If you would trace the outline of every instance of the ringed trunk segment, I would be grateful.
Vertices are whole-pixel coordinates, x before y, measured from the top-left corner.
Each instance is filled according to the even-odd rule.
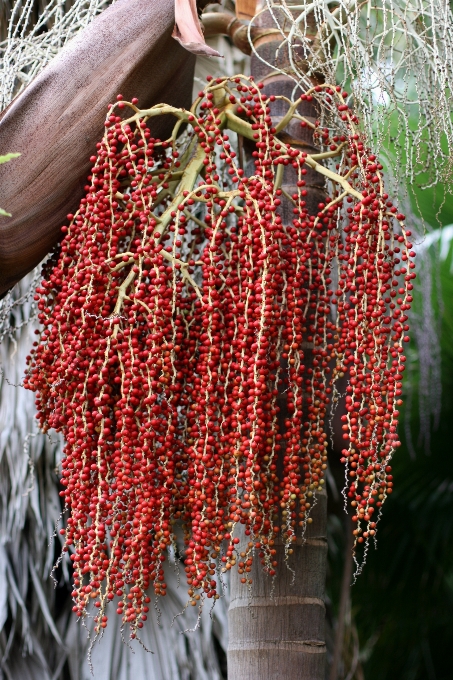
[[[258,560],[254,560],[251,571],[252,585],[249,589],[241,583],[238,571],[232,568],[230,584],[231,599],[228,617],[229,624],[228,675],[229,680],[324,680],[326,648],[324,640],[325,612],[325,580],[327,556],[326,528],[327,514],[327,494],[323,491],[316,494],[317,502],[311,515],[313,522],[308,527],[304,540],[299,538],[293,545],[293,553],[287,560],[283,542],[280,538],[275,540],[277,574],[273,579],[264,573]]]
[[[3,207],[13,216],[0,219],[0,296],[38,264],[61,238],[60,229],[68,213],[76,209],[84,193],[84,187],[90,167],[90,155],[96,152],[96,143],[102,136],[107,106],[120,93],[127,99],[138,98],[143,109],[164,101],[176,107],[190,108],[195,58],[180,46],[171,36],[174,24],[174,0],[119,0],[100,15],[64,49],[0,116],[0,148],[20,152],[22,156],[6,167],[0,165],[0,183]],[[153,122],[152,131],[155,136],[167,137],[175,124],[172,117],[161,117]]]
[[[326,659],[325,630],[325,584],[327,561],[326,523],[327,513],[327,494],[325,490],[316,493],[316,501],[304,539],[299,538],[293,545],[293,554],[286,558],[284,543],[280,537],[275,541],[277,573],[274,579],[265,574],[257,560],[252,563],[252,585],[249,589],[241,583],[239,574],[233,569],[231,573],[231,601],[229,614],[228,680],[324,680]],[[255,28],[254,52],[251,58],[251,71],[255,81],[264,83],[263,93],[267,95],[281,95],[291,100],[295,84],[292,78],[281,74],[280,70],[292,72],[287,50],[277,50],[281,44],[281,33],[274,30],[275,24],[270,14],[265,12],[259,16],[259,26]],[[313,144],[312,130],[308,127],[301,127],[300,121],[293,119],[278,135],[282,140],[311,154],[320,152]],[[314,169],[307,167],[306,182],[307,195],[305,199],[310,214],[317,214],[319,202],[325,199],[324,178]],[[297,191],[297,172],[288,164],[283,173],[281,213],[285,224],[292,223],[294,206],[288,197]],[[273,127],[277,127],[288,111],[288,104],[280,99],[269,103]],[[302,101],[297,111],[312,123],[319,117],[315,102]],[[284,427],[286,400],[283,394],[279,400],[282,432]],[[304,347],[307,364],[311,363],[311,347]],[[304,55],[299,52],[298,56],[303,63]]]

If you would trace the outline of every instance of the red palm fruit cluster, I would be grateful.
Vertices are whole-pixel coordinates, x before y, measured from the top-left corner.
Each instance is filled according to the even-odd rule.
[[[104,138],[99,144],[84,198],[76,215],[69,215],[60,249],[47,264],[37,294],[42,330],[30,357],[25,385],[37,393],[39,426],[64,432],[65,444],[61,494],[70,513],[65,534],[74,567],[74,609],[81,617],[93,600],[98,633],[107,625],[106,603],[119,597],[117,610],[135,637],[147,616],[151,594],[166,595],[164,564],[169,547],[176,547],[175,524],[184,527],[185,567],[192,605],[219,596],[215,570],[231,568],[237,561],[235,526],[243,524],[250,543],[237,565],[246,584],[255,550],[269,574],[275,574],[274,538],[281,533],[290,554],[292,543],[305,528],[316,491],[322,487],[327,458],[328,407],[337,401],[336,380],[348,376],[343,454],[350,482],[347,492],[357,510],[357,542],[375,534],[376,510],[392,487],[389,459],[399,443],[396,432],[401,385],[413,264],[403,220],[384,192],[381,167],[363,143],[343,93],[327,86],[302,95],[302,99],[315,96],[337,106],[343,133],[336,136],[317,123],[312,131],[322,153],[317,159],[280,141],[272,124],[268,99],[251,79],[240,77],[210,81],[190,112],[159,107],[143,112],[121,99],[109,110]],[[315,167],[327,176],[329,194],[314,215],[307,212],[306,167]],[[227,126],[249,136],[256,144],[254,173],[247,177],[238,160]],[[153,138],[148,124],[154,115],[171,112],[178,120],[173,137],[163,142]],[[283,196],[281,170],[290,165],[297,175],[297,193]],[[293,201],[293,221],[288,225],[281,217],[282,200]],[[190,129],[177,141],[181,122]],[[335,170],[322,166],[334,159]]]

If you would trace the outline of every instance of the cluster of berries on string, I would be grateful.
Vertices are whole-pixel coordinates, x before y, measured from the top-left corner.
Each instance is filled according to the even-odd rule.
[[[62,533],[74,567],[74,611],[82,617],[93,603],[97,634],[107,625],[106,604],[117,599],[117,611],[135,638],[148,615],[151,595],[166,595],[164,563],[171,547],[176,550],[176,525],[184,528],[184,563],[191,605],[220,596],[218,572],[237,565],[244,584],[250,584],[251,563],[256,553],[270,576],[276,574],[275,538],[281,535],[288,553],[308,522],[314,494],[323,486],[327,461],[329,404],[338,401],[336,381],[347,375],[343,460],[348,470],[348,495],[357,511],[357,542],[375,533],[375,512],[392,488],[389,461],[398,440],[396,432],[401,385],[413,264],[403,219],[384,192],[381,167],[364,146],[342,92],[327,86],[303,94],[302,99],[329,97],[336,105],[348,134],[336,136],[298,115],[296,103],[288,102],[288,115],[313,128],[314,141],[323,147],[317,157],[282,142],[272,124],[271,106],[277,97],[263,95],[261,85],[242,77],[211,80],[189,112],[162,105],[141,111],[136,100],[111,105],[81,206],[68,220],[58,252],[46,264],[37,297],[42,329],[31,353],[25,386],[36,392],[40,427],[61,430],[65,438],[61,494],[71,514]],[[329,194],[314,215],[307,211],[306,167],[316,168],[328,178]],[[246,177],[226,128],[249,136],[256,144],[253,175]],[[172,114],[177,119],[173,136],[162,142],[151,135],[153,116]],[[287,165],[297,172],[297,193],[286,197],[281,178]],[[280,205],[289,199],[293,204],[293,223],[283,223]],[[239,555],[236,525],[243,524],[248,541]],[[183,123],[190,131],[178,138]]]

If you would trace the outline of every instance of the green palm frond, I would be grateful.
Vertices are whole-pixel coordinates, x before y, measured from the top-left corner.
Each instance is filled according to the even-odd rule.
[[[20,156],[22,154],[18,153],[7,153],[9,154],[1,155],[0,156],[0,164],[6,163],[7,162],[11,160]]]
[[[20,153],[9,153],[4,155],[0,155],[0,164],[6,163],[7,162],[21,155]],[[6,216],[10,217],[12,215],[4,210],[4,209],[0,208],[0,216]]]

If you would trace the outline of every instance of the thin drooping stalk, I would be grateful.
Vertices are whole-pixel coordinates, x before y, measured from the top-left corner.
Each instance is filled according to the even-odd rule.
[[[231,576],[231,601],[229,614],[228,679],[233,680],[324,680],[326,651],[324,630],[325,622],[325,584],[327,551],[326,530],[327,496],[324,490],[315,493],[310,525],[303,539],[299,538],[293,545],[292,555],[286,555],[282,538],[275,540],[276,577],[272,578],[263,572],[258,560],[254,561],[252,569],[252,584],[248,589],[234,570]],[[295,82],[288,77],[276,75],[271,68],[253,54],[251,68],[255,81],[264,83],[263,92],[268,95],[282,95],[290,100]],[[275,42],[275,35],[270,34],[257,40],[254,44],[259,56],[272,66],[285,69],[289,67],[284,56],[277,53],[280,37]],[[294,120],[280,132],[282,139],[291,139],[291,144],[311,153],[315,151],[311,129],[302,126]],[[323,177],[309,168],[305,177],[307,189],[306,203],[311,214],[317,214],[318,203],[324,199]],[[291,166],[286,166],[283,178],[282,215],[286,224],[291,224],[293,217],[293,204],[289,198],[297,189],[297,178]],[[280,100],[270,104],[272,123],[276,127],[286,113],[287,104]],[[303,102],[299,111],[305,118],[314,122],[317,114],[314,103]],[[279,399],[281,431],[283,435],[287,399],[283,393]],[[261,27],[273,26],[272,19],[265,14],[260,17]],[[304,349],[306,360],[310,365],[311,347],[305,343]]]

